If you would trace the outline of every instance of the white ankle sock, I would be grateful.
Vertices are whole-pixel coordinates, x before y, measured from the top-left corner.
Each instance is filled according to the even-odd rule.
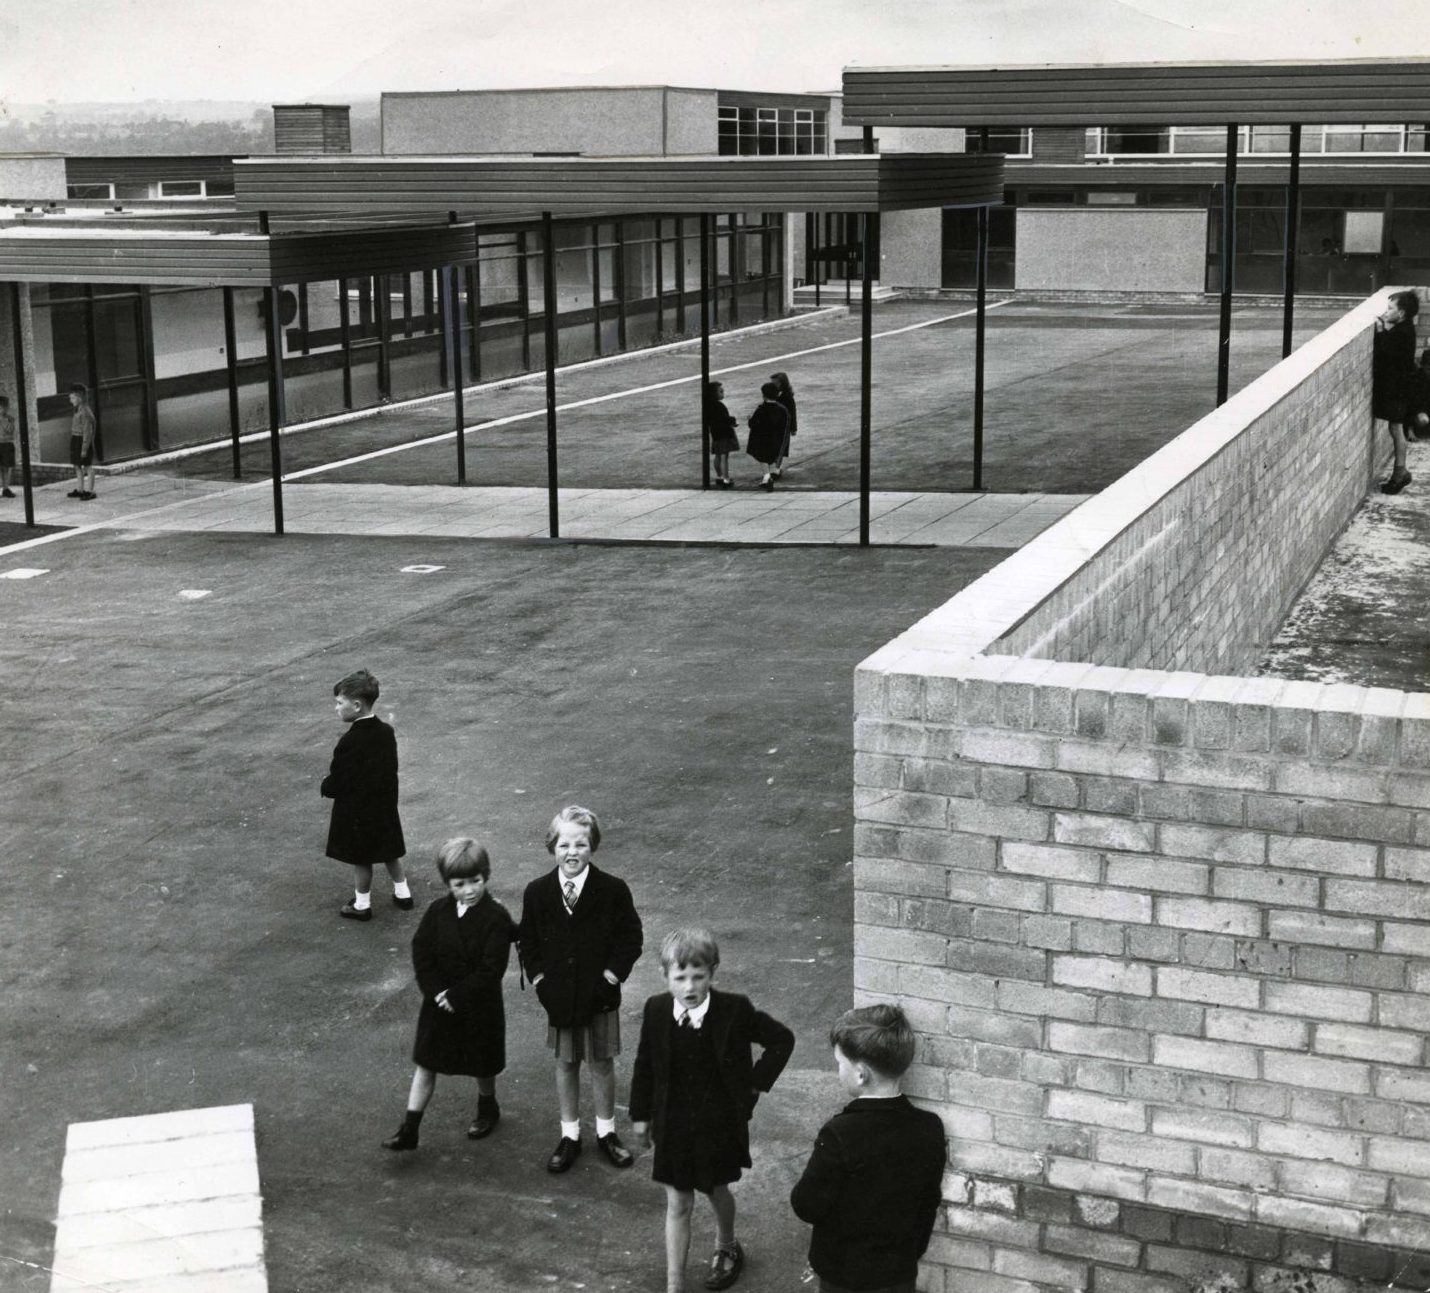
[[[616,1129],[616,1121],[614,1118],[604,1119],[598,1116],[595,1120],[596,1126],[596,1133],[598,1137],[603,1137],[615,1133]]]
[[[370,908],[371,904],[371,897],[370,893],[355,892],[355,896],[353,905],[356,910],[366,910]]]
[[[400,881],[394,882],[393,887],[394,896],[401,898],[406,898],[411,897],[411,894],[408,883],[405,879]]]
[[[580,1136],[580,1119],[568,1122],[564,1120],[561,1121],[561,1133],[562,1137],[572,1140],[579,1140]]]

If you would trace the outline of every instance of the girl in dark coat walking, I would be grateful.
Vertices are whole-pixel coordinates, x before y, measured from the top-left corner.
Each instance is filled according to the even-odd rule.
[[[487,850],[473,838],[459,837],[444,842],[435,861],[449,892],[428,906],[412,942],[413,965],[423,998],[413,1051],[415,1069],[403,1124],[383,1146],[396,1151],[417,1149],[419,1126],[439,1073],[476,1077],[478,1093],[477,1113],[466,1133],[471,1140],[490,1136],[499,1119],[494,1077],[505,1068],[505,1024],[502,984],[514,938],[514,925],[506,909],[487,892],[491,866]]]
[[[329,772],[320,785],[320,795],[333,800],[325,855],[354,867],[355,896],[339,910],[343,917],[364,922],[371,920],[371,888],[374,865],[383,864],[393,882],[393,904],[407,911],[415,906],[401,861],[406,849],[398,808],[398,754],[394,730],[372,712],[379,695],[379,681],[365,668],[347,675],[334,684],[335,710],[341,722],[350,725],[335,747]]]
[[[791,455],[791,439],[797,432],[797,405],[794,391],[787,375],[783,371],[771,375],[770,382],[777,387],[776,401],[785,409],[788,419],[787,431],[783,449],[771,472],[773,479],[781,478],[785,460]]]
[[[754,411],[748,420],[749,433],[746,444],[746,453],[765,465],[766,471],[759,485],[767,492],[773,492],[774,467],[784,454],[787,438],[788,414],[777,398],[779,388],[772,382],[765,382],[761,388],[762,402]]]
[[[736,1206],[729,1187],[751,1163],[748,1125],[760,1093],[769,1091],[790,1058],[795,1042],[793,1032],[740,995],[712,990],[712,983],[719,961],[719,946],[709,929],[689,928],[675,930],[662,941],[661,960],[669,990],[646,1000],[628,1103],[634,1131],[644,1145],[654,1142],[653,1179],[666,1187],[665,1233],[668,1293],[682,1293],[695,1191],[707,1195],[716,1218],[717,1243],[703,1287],[714,1290],[728,1288],[740,1277],[745,1255],[734,1234]],[[751,1053],[756,1046],[762,1051],[757,1062]]]
[[[735,431],[736,421],[724,402],[724,389],[722,383],[710,380],[705,388],[704,405],[706,423],[710,439],[710,452],[712,456],[717,486],[726,489],[733,487],[729,474],[729,453],[738,451],[740,447]]]
[[[1373,340],[1372,385],[1373,417],[1387,421],[1393,445],[1393,469],[1390,477],[1380,485],[1383,493],[1398,494],[1413,479],[1406,466],[1406,446],[1405,423],[1415,375],[1416,334],[1414,321],[1420,308],[1416,292],[1406,290],[1392,294],[1387,309],[1376,321]]]

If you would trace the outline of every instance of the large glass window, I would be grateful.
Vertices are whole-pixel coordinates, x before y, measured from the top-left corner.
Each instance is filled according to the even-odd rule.
[[[1213,126],[1181,126],[1163,127],[1136,125],[1089,128],[1086,133],[1086,151],[1089,156],[1134,156],[1156,154],[1187,156],[1224,156],[1226,149],[1226,128]],[[1301,153],[1311,155],[1326,154],[1413,153],[1426,151],[1426,125],[1366,124],[1310,125],[1302,129]],[[1283,125],[1240,126],[1237,145],[1239,154],[1286,155],[1290,149],[1290,127]]]
[[[977,239],[978,213],[976,209],[945,209],[942,213],[942,286],[952,288],[972,288],[977,284]],[[1011,289],[1014,285],[1016,242],[1016,212],[1011,205],[989,208],[987,272],[987,285],[992,288]]]
[[[763,155],[824,154],[827,144],[827,115],[823,110],[780,107],[722,106],[718,110],[718,147],[720,155]]]
[[[1013,157],[1030,157],[1032,148],[1032,130],[1026,127],[1020,128],[1002,126],[989,128],[987,151]],[[965,128],[965,153],[977,153],[984,151],[981,127]]]

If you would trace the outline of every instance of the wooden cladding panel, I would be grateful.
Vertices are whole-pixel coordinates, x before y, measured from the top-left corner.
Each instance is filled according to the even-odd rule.
[[[398,229],[377,229],[356,233],[274,236],[270,241],[272,282],[278,283],[309,282],[386,273],[412,272],[471,262],[475,259],[474,229],[469,225]]]
[[[1430,118],[1430,60],[1392,62],[1216,64],[1160,64],[986,68],[845,69],[843,82],[846,125],[964,127],[968,126],[1310,124],[1419,122]]]
[[[246,159],[235,166],[237,204],[241,210],[266,210],[275,215],[348,212],[355,217],[395,213],[425,214],[455,210],[469,216],[547,211],[561,215],[724,212],[746,210],[863,211],[946,205],[980,205],[1002,200],[1002,158],[994,156],[891,154],[809,158],[555,159],[357,158],[341,163],[315,159]]]
[[[162,181],[187,181],[232,180],[233,162],[229,155],[194,155],[190,156],[105,157],[69,157],[65,159],[66,182],[72,184],[109,183],[150,183]]]
[[[1120,188],[1165,188],[1171,186],[1220,185],[1226,169],[1220,157],[1197,163],[1168,162],[1145,164],[1119,161],[1116,165],[1009,163],[1005,181],[1010,188],[1029,186]],[[1430,153],[1418,162],[1404,161],[1336,163],[1302,160],[1299,181],[1302,188],[1330,187],[1359,189],[1430,185]],[[1283,186],[1289,181],[1289,166],[1285,161],[1271,162],[1241,153],[1238,164],[1238,184],[1245,186]]]
[[[264,285],[270,281],[267,240],[256,238],[117,238],[98,233],[93,237],[0,237],[0,281],[85,283],[116,282],[149,285]]]

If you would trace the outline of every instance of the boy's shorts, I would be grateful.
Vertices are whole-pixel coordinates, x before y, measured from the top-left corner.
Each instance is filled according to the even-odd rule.
[[[547,1044],[555,1053],[557,1059],[567,1063],[615,1058],[621,1051],[621,1044],[618,1009],[596,1014],[587,1025],[574,1028],[558,1028],[548,1025]]]
[[[70,463],[77,468],[90,466],[93,458],[93,444],[86,448],[82,437],[70,437]]]
[[[9,442],[0,442],[0,470],[6,470],[13,469],[16,464],[16,453],[14,444]]]

